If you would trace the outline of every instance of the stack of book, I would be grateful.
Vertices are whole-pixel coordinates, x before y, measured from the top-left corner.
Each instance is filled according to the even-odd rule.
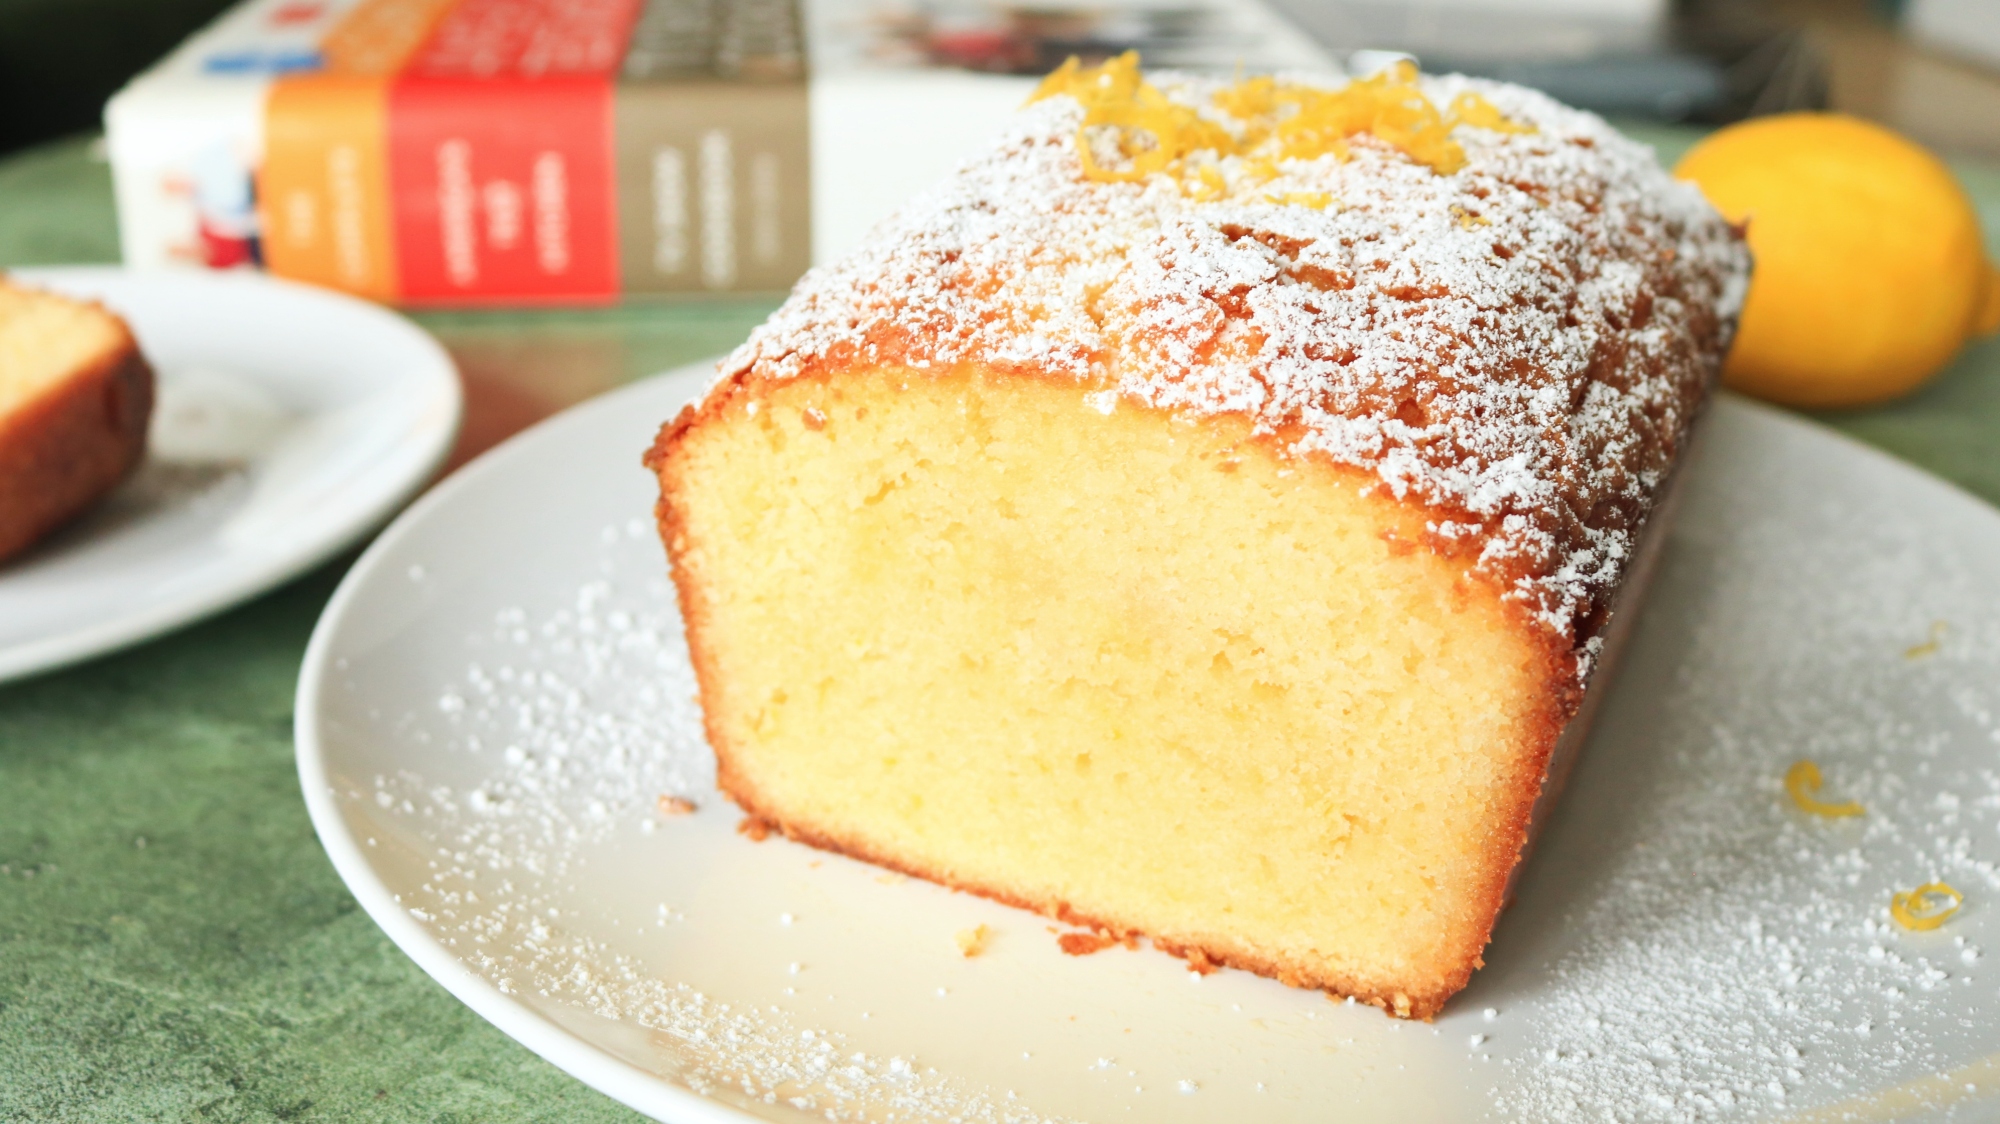
[[[253,268],[409,306],[609,302],[624,294],[772,291],[853,246],[868,228],[984,142],[1045,72],[1071,53],[1095,59],[1135,46],[1154,64],[1228,72],[1328,68],[1330,60],[1310,39],[1255,0],[1116,0],[1079,7],[800,0],[247,0],[124,89],[106,110],[124,253],[128,264]]]

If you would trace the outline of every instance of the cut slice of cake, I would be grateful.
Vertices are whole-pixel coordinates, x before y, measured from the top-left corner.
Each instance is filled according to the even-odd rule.
[[[722,788],[754,817],[788,836],[1123,936],[1138,933],[1200,965],[1226,963],[1427,1019],[1478,966],[1542,798],[1580,737],[1645,540],[1725,350],[1748,267],[1739,234],[1603,122],[1521,89],[1400,71],[1353,85],[1146,83],[1127,59],[1058,73],[1003,140],[833,268],[812,273],[648,454]]]
[[[0,561],[11,557],[82,512],[118,484],[141,460],[153,398],[153,376],[124,321],[99,305],[0,281]]]

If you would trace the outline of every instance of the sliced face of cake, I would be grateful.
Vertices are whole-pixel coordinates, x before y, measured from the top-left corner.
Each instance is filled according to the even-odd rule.
[[[1356,84],[1149,82],[1117,63],[1060,73],[1003,140],[837,266],[814,274],[725,367],[715,389],[666,427],[649,456],[722,788],[759,821],[806,841],[1212,963],[1221,962],[1428,1018],[1476,969],[1538,813],[1584,729],[1613,641],[1629,620],[1663,500],[1726,346],[1748,265],[1738,236],[1703,201],[1599,121],[1521,89],[1400,72]]]
[[[125,323],[102,306],[0,281],[0,562],[14,555],[86,509],[119,483],[142,458],[153,399],[153,376]]]

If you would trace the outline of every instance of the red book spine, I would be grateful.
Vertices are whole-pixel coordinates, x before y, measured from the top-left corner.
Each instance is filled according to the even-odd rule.
[[[456,0],[413,54],[390,90],[388,146],[402,300],[415,304],[612,302],[619,289],[612,81],[641,0]]]
[[[619,289],[610,80],[603,74],[527,78],[509,74],[480,78],[436,76],[418,72],[398,79],[391,89],[389,119],[390,180],[396,218],[395,240],[403,300],[417,304],[554,303],[613,301]]]

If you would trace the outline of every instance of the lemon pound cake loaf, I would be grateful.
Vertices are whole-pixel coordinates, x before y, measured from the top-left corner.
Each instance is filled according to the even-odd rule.
[[[1233,965],[1427,1019],[1481,961],[1561,741],[1571,745],[1654,513],[1722,360],[1749,267],[1738,232],[1601,121],[1519,88],[1396,71],[1356,83],[1145,81],[1128,58],[1057,72],[994,147],[885,225],[848,260],[810,274],[647,454],[722,787],[762,828],[1169,950],[1197,966]]]
[[[123,320],[100,306],[0,281],[0,561],[14,555],[78,514],[118,484],[141,459],[153,399],[153,375]]]

